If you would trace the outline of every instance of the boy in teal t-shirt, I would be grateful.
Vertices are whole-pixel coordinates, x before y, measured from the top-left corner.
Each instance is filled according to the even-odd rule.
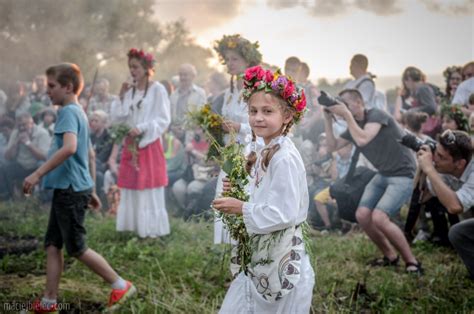
[[[63,264],[63,257],[62,248],[64,244],[68,254],[78,259],[113,286],[108,305],[109,309],[114,309],[136,292],[135,286],[119,276],[102,256],[86,246],[84,220],[86,211],[89,203],[98,205],[96,194],[92,193],[94,184],[89,171],[89,136],[87,119],[82,109],[78,103],[77,96],[83,88],[83,79],[79,68],[76,64],[65,63],[49,67],[46,72],[48,80],[48,95],[53,103],[61,107],[55,127],[53,144],[47,161],[33,173],[25,179],[23,186],[23,192],[28,195],[44,175],[44,187],[54,189],[51,211],[45,238],[45,246],[47,253],[47,279],[43,299],[33,302],[33,309],[35,313],[51,313],[57,311],[57,297]]]

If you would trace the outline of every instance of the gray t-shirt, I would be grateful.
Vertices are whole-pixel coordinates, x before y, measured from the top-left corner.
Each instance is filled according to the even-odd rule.
[[[370,109],[365,112],[366,118],[366,123],[377,123],[381,124],[381,128],[376,136],[366,145],[359,148],[361,152],[383,176],[394,176],[413,177],[416,169],[416,164],[413,155],[408,148],[399,143],[404,134],[403,130],[399,126],[395,121],[394,118],[387,113],[379,109]],[[341,138],[348,140],[355,144],[355,143],[348,129],[341,134]],[[362,128],[362,122],[358,122]]]

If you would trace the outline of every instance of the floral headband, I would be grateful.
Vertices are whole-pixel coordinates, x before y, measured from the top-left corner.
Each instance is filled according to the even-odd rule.
[[[450,66],[444,70],[443,75],[445,79],[449,79],[450,78],[452,74],[457,72],[461,74],[462,72],[462,67],[458,66]]]
[[[469,121],[467,117],[463,112],[460,105],[444,105],[444,103],[441,107],[441,116],[447,116],[451,119],[455,121],[461,131],[469,132],[470,128],[469,125]]]
[[[280,69],[273,73],[271,70],[265,70],[259,66],[247,68],[243,76],[244,83],[244,87],[242,96],[245,101],[248,101],[255,92],[262,91],[269,93],[274,93],[284,99],[288,105],[296,110],[293,120],[295,124],[299,122],[306,109],[306,98],[303,89],[297,86],[295,82],[290,78],[281,74]]]
[[[225,65],[225,52],[229,50],[235,50],[248,62],[250,66],[255,66],[259,64],[262,59],[262,55],[258,50],[259,46],[258,42],[252,43],[248,40],[242,37],[238,34],[233,35],[224,35],[222,39],[215,42],[214,50],[219,54],[221,60]]]
[[[143,63],[147,69],[151,69],[154,67],[155,61],[154,56],[150,53],[146,53],[142,50],[139,50],[135,48],[131,48],[127,54],[127,55],[129,59],[134,58],[135,58],[143,62]]]

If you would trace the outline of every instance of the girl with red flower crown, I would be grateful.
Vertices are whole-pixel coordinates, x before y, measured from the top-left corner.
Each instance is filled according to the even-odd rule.
[[[248,118],[248,108],[246,103],[241,97],[241,91],[243,87],[243,81],[241,76],[244,72],[246,68],[257,65],[261,62],[262,56],[258,50],[259,47],[258,42],[253,43],[237,34],[234,35],[225,35],[222,39],[217,41],[214,48],[218,54],[220,59],[227,67],[227,71],[231,76],[230,87],[224,93],[222,108],[219,113],[224,117],[225,121],[223,129],[227,134],[224,139],[226,145],[228,144],[232,134],[236,134],[236,140],[242,144],[250,143],[251,131]],[[216,218],[214,228],[214,244],[230,243],[230,237],[228,232],[222,222]],[[222,191],[222,180],[225,176],[225,172],[221,171],[217,180],[216,197],[220,195]]]
[[[305,168],[301,156],[292,141],[286,136],[293,125],[301,119],[306,107],[306,99],[302,90],[296,86],[292,80],[278,72],[264,71],[260,66],[246,69],[243,85],[243,99],[248,102],[248,111],[253,143],[258,136],[266,142],[264,147],[250,153],[248,157],[247,171],[252,178],[249,188],[249,201],[245,202],[229,197],[214,199],[213,207],[226,214],[243,215],[243,220],[250,237],[252,250],[251,260],[247,267],[247,271],[235,275],[219,313],[308,313],[311,305],[313,287],[315,282],[313,269],[305,249],[303,230],[307,215],[309,202]],[[240,264],[239,255],[231,256],[231,263]],[[223,190],[227,191],[231,188],[227,182]]]
[[[168,182],[165,159],[161,139],[170,122],[170,105],[167,93],[163,85],[149,79],[153,73],[154,60],[153,55],[133,48],[128,53],[128,64],[133,83],[124,82],[120,92],[120,99],[112,104],[112,118],[114,122],[126,123],[131,129],[124,143],[118,178],[118,185],[121,189],[121,197],[117,215],[117,231],[134,231],[141,237],[155,237],[169,234],[170,230],[165,201],[164,188]],[[136,136],[140,139],[134,151],[129,150]]]

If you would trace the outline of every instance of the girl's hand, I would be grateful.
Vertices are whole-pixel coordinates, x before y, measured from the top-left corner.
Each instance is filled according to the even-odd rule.
[[[123,82],[120,90],[119,95],[120,99],[123,100],[124,95],[131,87],[131,86],[129,82]]]
[[[128,135],[132,137],[136,137],[140,135],[141,133],[141,132],[138,128],[134,128],[130,130],[128,134]]]
[[[231,120],[225,120],[222,125],[224,132],[229,133],[233,132],[238,133],[240,130],[240,123],[235,122]]]
[[[224,198],[219,198],[214,200],[212,204],[213,207],[218,210],[224,213],[229,214],[242,214],[242,207],[244,202],[241,201],[237,199],[229,197],[222,197]]]
[[[225,177],[222,179],[223,183],[223,192],[229,192],[232,186],[231,185],[230,180],[226,177]]]

